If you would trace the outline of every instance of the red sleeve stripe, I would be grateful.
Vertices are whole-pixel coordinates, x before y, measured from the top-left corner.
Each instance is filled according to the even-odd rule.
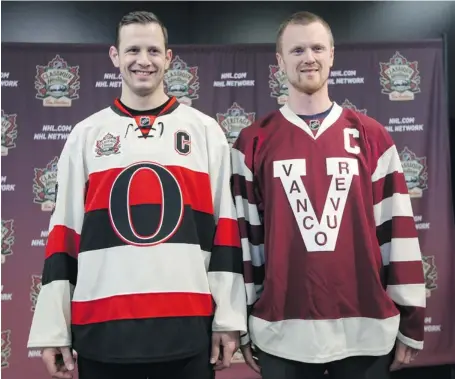
[[[243,218],[239,218],[238,221],[241,239],[248,239],[250,243],[257,246],[263,244],[264,244],[264,231],[262,226],[251,225]]]
[[[241,247],[240,239],[238,222],[236,220],[225,218],[220,218],[217,225],[215,234],[214,245],[220,246]]]
[[[174,166],[165,167],[176,179],[179,184],[182,191],[183,200],[185,205],[190,205],[194,210],[210,214],[214,214],[210,180],[208,174],[195,171],[186,168]],[[151,169],[141,169],[136,172],[130,185],[129,200],[129,205],[152,204],[162,204],[163,190],[158,176]],[[108,170],[92,173],[89,177],[85,209],[86,212],[108,208],[111,189],[117,176],[122,172],[123,168],[115,168]]]
[[[399,330],[401,334],[410,339],[414,341],[419,342],[424,340],[424,328],[425,312],[425,308],[421,307],[412,307],[397,305],[400,312],[400,323]]]
[[[252,262],[250,261],[244,261],[243,264],[243,275],[245,283],[254,283],[253,278],[253,269]]]
[[[399,238],[414,238],[418,236],[413,217],[395,217],[391,220],[385,222],[376,228],[376,232],[378,241],[381,246],[386,243],[390,243],[392,239]]]
[[[391,262],[388,272],[388,285],[397,285],[416,284],[420,284],[424,283],[423,269],[421,260],[417,261],[405,262]]]
[[[379,204],[383,200],[392,197],[394,193],[407,194],[409,193],[403,173],[394,172],[394,173],[389,174],[373,183],[373,200],[374,204]]]
[[[256,267],[251,264],[251,261],[245,261],[244,264],[244,275],[243,273],[245,283],[252,283],[256,285],[262,285],[264,281],[265,277],[265,266]]]
[[[211,294],[189,293],[150,293],[146,294],[140,294],[122,295],[90,301],[72,301],[72,323],[78,325],[91,324],[118,320],[139,319],[167,317],[211,316],[213,313],[213,302]]]
[[[247,199],[250,204],[255,204],[256,200],[255,199],[254,185],[251,181],[247,181],[244,176],[234,174],[232,177],[233,186],[232,187],[233,196],[239,196],[245,199]]]
[[[79,251],[80,245],[80,235],[73,230],[62,225],[55,225],[51,230],[49,234],[45,251],[45,257],[48,258],[54,254],[59,253],[65,253],[77,259]]]

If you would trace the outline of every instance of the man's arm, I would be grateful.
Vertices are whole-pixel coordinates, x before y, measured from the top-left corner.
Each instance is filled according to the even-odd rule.
[[[240,231],[241,243],[243,254],[243,271],[247,297],[248,315],[249,315],[254,304],[259,298],[263,289],[263,283],[265,275],[264,240],[264,228],[258,210],[257,198],[255,191],[253,161],[258,144],[256,138],[250,138],[242,131],[231,150],[232,168],[232,178],[231,182]],[[241,345],[247,345],[250,341],[249,334],[245,333],[241,338]]]
[[[374,205],[374,213],[377,230],[377,234],[383,260],[387,275],[387,293],[397,306],[401,314],[401,319],[397,338],[404,344],[414,349],[423,350],[425,308],[426,304],[426,298],[423,265],[418,236],[414,220],[412,206],[401,163],[397,150],[390,136],[384,130],[376,145],[378,159],[372,177]]]
[[[38,297],[27,344],[28,348],[64,347],[71,346],[71,300],[77,276],[77,258],[84,211],[85,175],[82,154],[83,149],[78,139],[79,130],[74,129],[68,138],[61,153],[58,164],[55,207],[51,216],[48,239],[45,252],[44,268],[42,274],[42,286]]]
[[[213,332],[232,332],[245,333],[247,329],[245,285],[242,274],[242,253],[235,209],[230,188],[231,167],[229,145],[221,128],[214,119],[207,127],[207,137],[210,181],[216,227],[212,251],[208,271],[208,278],[211,292],[216,305],[215,313],[212,328]]]

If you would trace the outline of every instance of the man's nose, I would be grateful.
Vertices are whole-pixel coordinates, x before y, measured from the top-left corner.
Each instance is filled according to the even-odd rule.
[[[147,51],[141,51],[138,55],[137,59],[137,63],[143,66],[147,66],[150,65],[150,59]]]
[[[306,49],[305,49],[302,57],[304,62],[304,63],[309,64],[314,63],[315,61],[314,55],[312,50],[308,48]]]

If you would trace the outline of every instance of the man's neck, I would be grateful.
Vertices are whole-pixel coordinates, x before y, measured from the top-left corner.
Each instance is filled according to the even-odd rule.
[[[154,92],[147,96],[138,96],[128,89],[127,90],[123,90],[121,95],[120,100],[123,104],[129,108],[139,111],[149,110],[154,109],[160,106],[166,102],[169,98],[164,92],[162,87],[158,87]]]
[[[300,92],[290,86],[289,89],[289,95],[287,101],[288,106],[295,114],[300,115],[313,115],[318,114],[324,112],[330,108],[332,104],[328,94],[328,88],[324,87],[315,93],[310,95]]]

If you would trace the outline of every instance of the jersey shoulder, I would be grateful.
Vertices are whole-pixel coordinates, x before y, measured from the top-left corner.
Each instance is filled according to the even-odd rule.
[[[69,139],[76,139],[80,137],[92,129],[98,127],[107,123],[111,123],[116,121],[120,119],[120,116],[115,113],[110,107],[106,107],[90,115],[84,119],[78,122],[73,128],[68,138]]]
[[[210,125],[214,123],[217,123],[215,119],[199,110],[185,104],[179,104],[178,108],[174,111],[176,116],[183,116],[188,121],[197,121],[198,125],[205,126]]]
[[[389,146],[393,144],[392,138],[388,131],[386,130],[385,126],[372,117],[359,112],[357,112],[351,109],[343,109],[343,112],[341,116],[343,118],[349,123],[361,131],[364,135],[367,141],[371,144],[377,144],[385,146]]]
[[[256,142],[256,145],[264,140],[265,137],[268,132],[276,128],[277,124],[281,123],[284,120],[281,114],[280,110],[275,110],[259,118],[254,122],[250,125],[242,129],[239,134],[234,146],[238,149],[243,150],[249,145]]]
[[[199,110],[185,104],[179,104],[178,108],[174,112],[177,117],[181,118],[182,122],[189,123],[192,125],[192,128],[200,129],[201,133],[207,136],[207,138],[215,137],[217,141],[219,141],[222,143],[227,142],[225,135],[222,128],[216,120],[212,117],[206,114]],[[213,143],[213,138],[211,139]]]

